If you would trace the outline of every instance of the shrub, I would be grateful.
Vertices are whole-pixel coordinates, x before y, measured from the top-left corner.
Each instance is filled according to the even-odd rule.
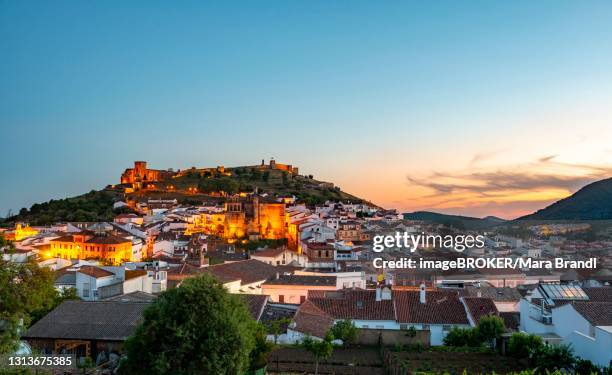
[[[470,328],[463,328],[453,327],[448,333],[444,339],[444,344],[448,346],[454,346],[459,347],[463,346],[476,347],[481,345],[481,341],[479,336],[477,330]]]
[[[543,345],[541,338],[539,336],[518,332],[517,333],[513,333],[508,343],[508,355],[518,358],[531,358],[534,352],[538,351]]]

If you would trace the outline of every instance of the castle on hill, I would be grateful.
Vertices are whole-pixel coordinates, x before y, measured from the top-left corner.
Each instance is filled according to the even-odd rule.
[[[148,183],[159,182],[165,181],[175,177],[184,176],[188,174],[199,174],[203,176],[210,174],[219,174],[232,175],[224,166],[218,166],[215,168],[198,168],[194,167],[180,171],[173,171],[173,169],[162,170],[158,169],[148,169],[146,161],[134,161],[134,168],[128,168],[121,174],[120,183],[130,185],[135,189],[146,187]],[[261,164],[248,166],[236,167],[232,169],[244,168],[245,169],[256,169],[262,171],[270,171],[285,172],[294,175],[299,175],[299,167],[295,167],[290,164],[277,163],[272,157],[267,165],[262,158]]]

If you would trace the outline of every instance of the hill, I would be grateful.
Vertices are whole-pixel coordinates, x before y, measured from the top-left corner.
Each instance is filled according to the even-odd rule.
[[[74,197],[62,199],[53,199],[47,202],[33,204],[30,209],[22,208],[18,214],[3,220],[0,224],[6,225],[10,225],[16,222],[27,222],[33,225],[48,225],[60,222],[75,221],[111,221],[117,212],[113,212],[113,202],[118,199],[117,194],[107,191],[97,191],[93,190],[88,193]]]
[[[49,225],[57,222],[76,221],[111,221],[117,212],[112,210],[114,201],[128,199],[138,201],[145,201],[150,198],[175,199],[181,204],[193,205],[203,202],[220,202],[224,200],[220,192],[231,194],[256,191],[274,197],[296,196],[299,201],[310,205],[321,204],[328,200],[360,203],[366,201],[343,191],[329,182],[318,181],[311,176],[294,175],[280,171],[269,171],[264,172],[239,167],[225,169],[224,173],[208,173],[204,174],[187,172],[169,180],[149,183],[147,188],[135,191],[125,190],[128,185],[113,185],[99,191],[93,190],[88,193],[74,197],[33,204],[30,209],[22,208],[18,214],[0,221],[0,225],[9,226],[16,222],[27,222],[33,225]]]
[[[245,192],[249,193],[257,190],[258,193],[274,196],[295,196],[300,201],[310,205],[321,204],[328,200],[337,201],[348,201],[356,203],[366,202],[362,199],[343,191],[332,183],[317,180],[311,175],[307,176],[297,175],[278,170],[261,171],[247,167],[236,167],[234,168],[225,168],[223,172],[214,172],[208,171],[204,173],[190,172],[184,173],[168,181],[152,183],[153,188],[140,191],[134,195],[157,196],[174,196],[178,199],[183,198],[187,200],[209,200],[218,196],[220,191],[230,194]]]
[[[564,199],[558,201],[543,209],[539,210],[535,213],[518,218],[517,220],[607,220],[612,219],[612,178],[602,180],[592,183],[582,188],[572,195]]]
[[[488,216],[484,218],[479,218],[464,216],[443,214],[434,212],[424,211],[419,211],[411,213],[404,213],[404,219],[413,220],[419,220],[452,226],[459,229],[475,230],[487,228],[502,224],[506,222],[506,220],[492,216]]]

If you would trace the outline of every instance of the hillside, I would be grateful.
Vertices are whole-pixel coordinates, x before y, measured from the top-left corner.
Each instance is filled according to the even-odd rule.
[[[558,201],[543,209],[539,210],[535,213],[518,218],[517,220],[607,220],[612,219],[612,178],[603,180],[592,183],[584,187],[572,195],[564,199]]]
[[[455,215],[442,214],[440,213],[425,211],[419,211],[411,213],[404,213],[404,218],[411,220],[419,220],[452,226],[459,229],[475,230],[487,228],[502,224],[506,222],[506,220],[492,216],[488,216],[484,218],[479,218]]]
[[[0,221],[1,225],[11,225],[16,222],[26,222],[32,225],[48,225],[60,222],[75,221],[107,221],[112,220],[116,213],[113,210],[113,204],[115,200],[120,199],[118,195],[112,192],[106,191],[97,191],[93,190],[88,193],[79,196],[63,199],[54,199],[47,202],[34,204],[28,209],[22,208],[18,214]]]
[[[353,202],[358,203],[365,200],[347,193],[327,182],[318,181],[311,176],[292,175],[278,171],[260,172],[238,167],[226,169],[222,174],[210,174],[186,173],[170,180],[150,183],[147,189],[124,193],[125,186],[117,185],[98,191],[93,191],[79,196],[33,204],[30,209],[22,209],[18,214],[6,219],[0,219],[0,226],[10,226],[17,222],[27,222],[33,225],[49,225],[57,222],[76,221],[110,221],[117,212],[112,209],[114,201],[129,199],[139,201],[151,198],[176,199],[183,204],[197,204],[201,202],[219,202],[224,201],[219,192],[231,194],[256,191],[271,196],[296,196],[298,200],[309,205],[321,204],[328,200]]]

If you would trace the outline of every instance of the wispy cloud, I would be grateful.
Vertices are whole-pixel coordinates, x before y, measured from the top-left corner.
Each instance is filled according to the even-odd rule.
[[[612,167],[600,165],[566,163],[558,160],[559,155],[549,154],[528,163],[489,170],[481,168],[455,172],[446,172],[436,171],[424,176],[406,176],[409,186],[421,188],[422,194],[414,200],[423,209],[434,209],[459,213],[485,213],[489,208],[489,213],[507,217],[517,213],[526,213],[536,208],[540,208],[573,193],[585,185],[612,175]],[[470,164],[485,160],[491,153],[475,155]]]

